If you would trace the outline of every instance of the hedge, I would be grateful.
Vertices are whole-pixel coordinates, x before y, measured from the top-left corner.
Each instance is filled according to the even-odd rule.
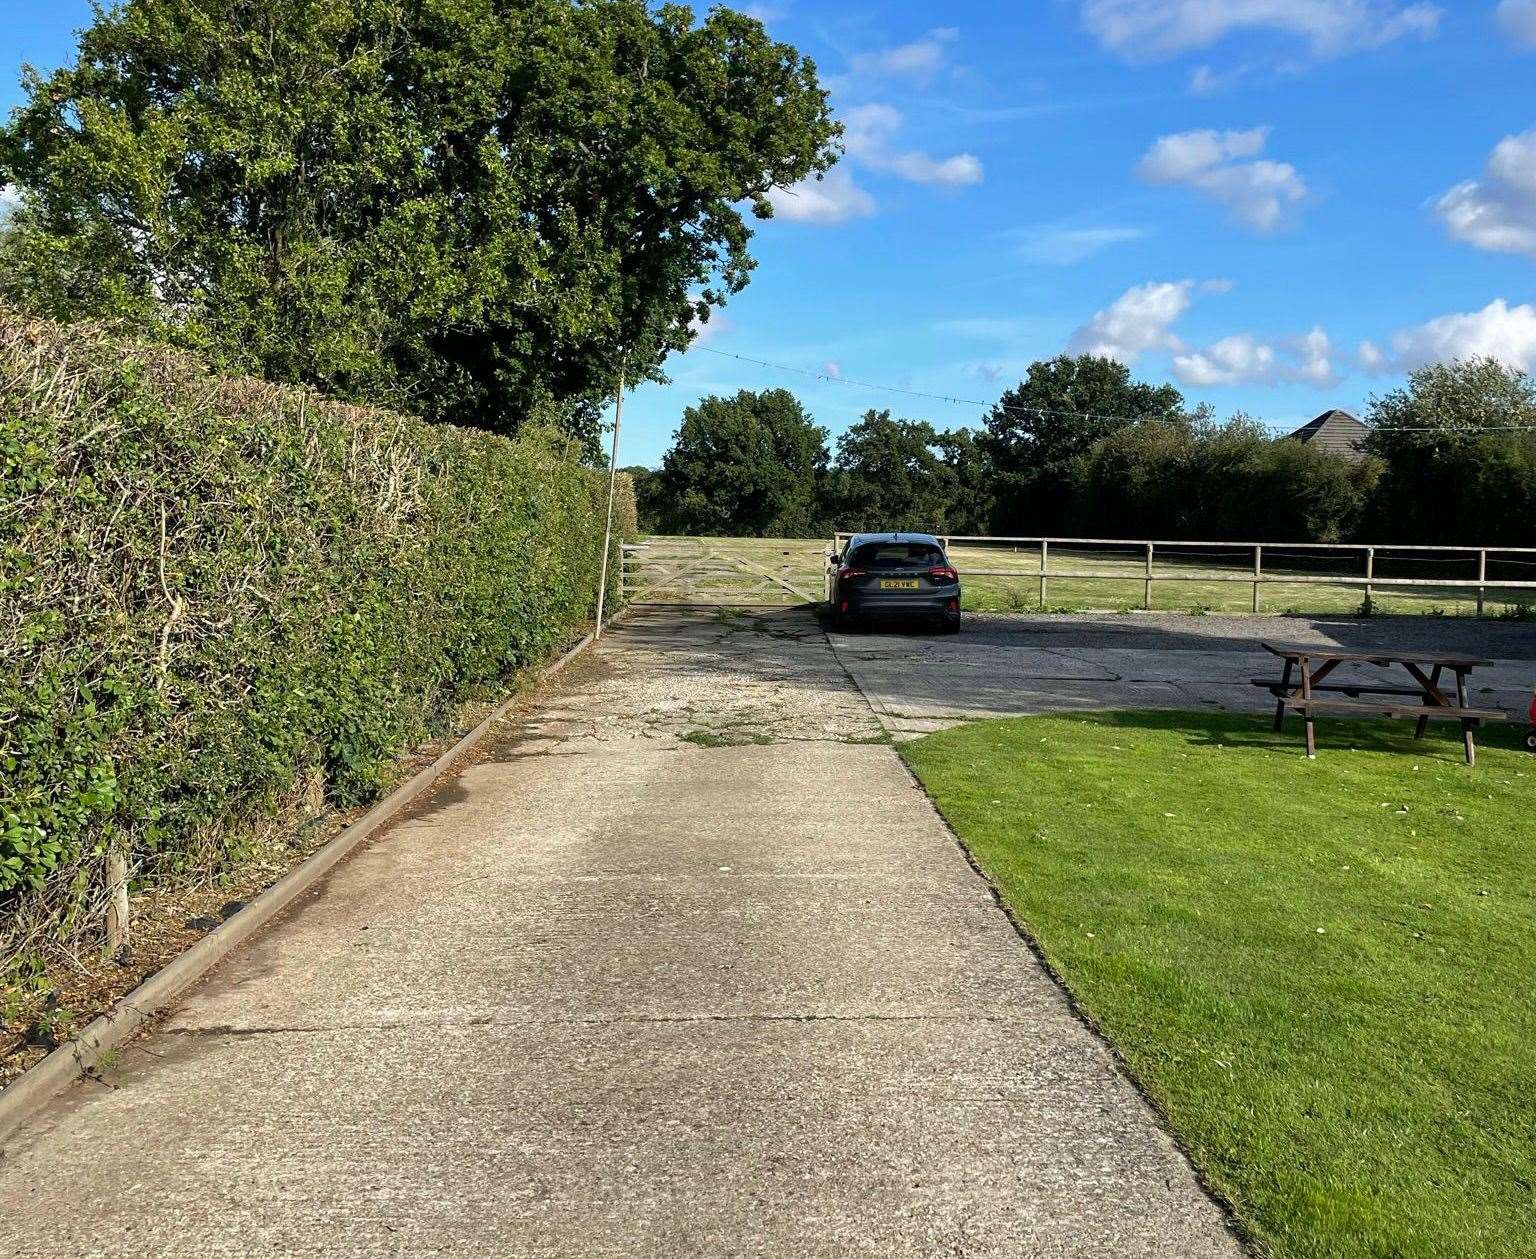
[[[0,918],[43,897],[56,924],[86,905],[108,849],[124,851],[141,879],[220,864],[238,846],[241,827],[318,773],[329,801],[350,806],[379,794],[399,753],[439,731],[460,709],[576,635],[594,611],[607,478],[578,464],[560,439],[542,430],[512,440],[323,400],[303,390],[211,375],[192,357],[120,342],[103,329],[51,326],[0,311]]]
[[[1296,441],[1277,440],[1253,422],[1236,418],[1224,424],[1127,426],[1099,441],[1073,463],[1074,515],[1069,527],[1079,536],[1251,541],[1339,542],[1353,538],[1370,503],[1382,468],[1378,459],[1356,462]]]

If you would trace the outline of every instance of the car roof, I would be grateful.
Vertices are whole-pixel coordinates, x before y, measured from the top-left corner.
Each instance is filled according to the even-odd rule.
[[[853,547],[864,544],[881,542],[894,543],[909,543],[928,544],[936,547],[940,546],[938,538],[932,534],[911,532],[890,532],[886,533],[864,533],[853,535],[849,540],[848,546]]]

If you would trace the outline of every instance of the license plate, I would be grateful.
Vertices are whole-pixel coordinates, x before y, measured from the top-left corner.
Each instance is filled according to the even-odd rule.
[[[880,581],[879,585],[882,590],[891,589],[914,590],[919,588],[919,582],[915,579],[886,579]]]

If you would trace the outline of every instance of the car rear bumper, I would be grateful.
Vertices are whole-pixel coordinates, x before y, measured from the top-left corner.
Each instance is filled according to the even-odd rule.
[[[840,614],[848,616],[887,616],[892,617],[915,616],[958,616],[960,606],[960,589],[956,586],[939,590],[916,592],[866,592],[850,591],[840,595],[833,608]]]

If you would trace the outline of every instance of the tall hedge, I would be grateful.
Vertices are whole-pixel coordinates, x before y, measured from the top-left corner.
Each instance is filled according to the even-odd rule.
[[[1380,475],[1380,464],[1374,459],[1358,462],[1291,440],[1274,440],[1262,427],[1239,416],[1226,423],[1128,425],[1097,443],[1074,463],[1075,531],[1085,536],[1214,540],[1336,542],[1353,537]]]
[[[302,390],[210,375],[196,360],[160,349],[122,345],[100,330],[43,325],[0,311],[0,917],[26,893],[47,894],[66,915],[86,897],[108,847],[125,849],[140,872],[217,859],[247,821],[317,771],[334,802],[363,802],[380,791],[393,756],[437,730],[456,709],[572,637],[594,609],[607,478],[579,465],[558,437],[537,431],[512,440],[322,400]]]

